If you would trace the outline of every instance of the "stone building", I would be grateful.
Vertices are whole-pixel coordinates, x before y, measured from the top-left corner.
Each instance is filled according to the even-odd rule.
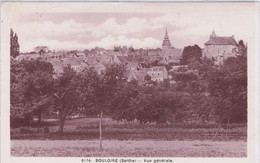
[[[171,44],[167,31],[167,28],[166,31],[163,42],[162,43],[162,54],[163,60],[165,63],[174,62],[179,63],[180,57],[181,49],[174,48]]]
[[[154,81],[158,82],[163,81],[163,80],[168,78],[168,73],[165,67],[163,66],[154,66],[150,68],[149,68],[147,72],[148,75],[151,76],[151,80]]]
[[[220,64],[224,61],[223,60],[229,57],[235,56],[237,47],[237,43],[234,38],[234,36],[228,37],[220,37],[216,35],[214,31],[213,31],[209,38],[209,39],[205,44],[204,42],[203,56],[205,56],[214,60],[216,64]]]

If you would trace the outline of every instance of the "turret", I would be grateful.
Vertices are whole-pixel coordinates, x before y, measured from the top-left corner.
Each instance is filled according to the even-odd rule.
[[[212,38],[216,38],[217,37],[214,30],[213,31],[211,35],[210,36],[210,40]]]

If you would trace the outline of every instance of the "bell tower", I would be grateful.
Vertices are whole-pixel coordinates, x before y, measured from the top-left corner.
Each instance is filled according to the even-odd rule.
[[[169,57],[170,54],[171,56],[170,52],[171,54],[172,45],[171,47],[171,42],[170,42],[167,30],[167,27],[166,30],[163,42],[162,43],[162,55],[163,59],[167,64]]]

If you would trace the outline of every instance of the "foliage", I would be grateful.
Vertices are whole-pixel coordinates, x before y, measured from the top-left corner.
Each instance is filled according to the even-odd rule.
[[[202,121],[209,121],[209,116],[213,114],[227,117],[227,121],[234,122],[246,122],[247,118],[247,48],[241,40],[238,45],[237,56],[226,59],[223,65],[217,66],[209,59],[205,58],[201,58],[201,49],[196,45],[187,47],[182,58],[187,60],[188,66],[182,67],[171,72],[172,78],[177,83],[171,84],[170,80],[165,80],[158,84],[152,80],[149,75],[145,75],[145,82],[141,83],[134,81],[127,82],[125,76],[125,67],[117,64],[107,65],[107,69],[99,73],[93,68],[87,68],[83,71],[78,73],[73,70],[69,65],[64,68],[64,73],[56,79],[53,78],[53,68],[51,64],[37,60],[19,61],[11,60],[11,120],[12,122],[28,118],[28,121],[32,115],[40,115],[46,111],[53,110],[59,112],[60,126],[59,132],[62,133],[65,120],[72,115],[79,114],[83,114],[87,116],[99,115],[102,122],[102,115],[112,117],[113,119],[125,121],[137,121],[141,123],[167,123],[175,121],[183,122],[188,121],[192,114],[197,114]],[[153,63],[147,66],[158,65],[158,60]],[[170,64],[165,67],[171,68]]]
[[[60,122],[59,129],[59,133],[62,134],[65,121],[68,116],[73,114],[78,111],[78,110],[81,105],[80,101],[82,99],[78,98],[80,94],[77,88],[77,83],[73,81],[77,76],[76,72],[72,69],[70,65],[67,65],[64,69],[62,75],[57,78],[54,82],[54,89],[53,93],[54,101],[54,111],[58,111],[59,117],[59,124]]]
[[[34,48],[34,50],[35,52],[40,54],[41,55],[42,55],[48,52],[49,50],[50,49],[46,46],[38,46]]]
[[[18,37],[16,33],[15,34],[12,28],[10,31],[10,56],[14,58],[15,58],[19,55],[20,49],[19,51],[20,47],[18,40]]]
[[[50,94],[53,88],[53,68],[51,64],[37,60],[29,60],[31,61],[23,60],[20,62],[11,59],[11,119],[11,124],[16,123],[16,121],[25,120],[24,123],[29,123],[30,119],[32,115],[37,115],[39,119],[40,124],[42,113],[50,108]]]
[[[209,91],[213,97],[217,100],[217,104],[216,109],[217,113],[222,116],[227,116],[233,122],[246,122],[247,118],[247,59],[246,55],[229,58],[225,61],[223,66],[218,69],[214,69],[210,75],[208,79],[209,83],[209,88],[208,86]]]
[[[149,87],[143,86],[138,86],[133,82],[131,83],[127,83],[125,87],[117,93],[116,97],[112,104],[112,108],[114,109],[112,113],[114,113],[112,117],[115,119],[120,120],[132,121],[136,119],[142,123],[153,122],[164,123],[168,121],[173,122],[173,116],[180,104],[179,97],[171,93],[162,93],[158,92],[156,86]]]
[[[180,63],[182,65],[186,65],[193,62],[195,58],[195,60],[200,60],[200,57],[202,57],[202,52],[201,48],[197,45],[193,45],[195,46],[190,46],[184,47],[182,54],[182,57]]]
[[[137,82],[136,81],[133,81],[129,82],[125,82],[123,83],[123,87],[117,91],[113,100],[112,101],[110,106],[111,110],[110,114],[113,119],[120,120],[133,121],[136,117],[135,111],[130,107],[131,101],[135,99],[139,93],[139,87]]]
[[[91,52],[87,49],[86,49],[82,52],[86,55],[87,55]]]
[[[247,45],[244,44],[243,40],[240,40],[237,45],[238,52],[237,50],[238,55],[242,55],[243,56],[247,55]]]

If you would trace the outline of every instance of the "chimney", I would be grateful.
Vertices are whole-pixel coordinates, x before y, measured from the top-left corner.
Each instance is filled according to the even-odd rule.
[[[234,35],[230,36],[234,39]]]

